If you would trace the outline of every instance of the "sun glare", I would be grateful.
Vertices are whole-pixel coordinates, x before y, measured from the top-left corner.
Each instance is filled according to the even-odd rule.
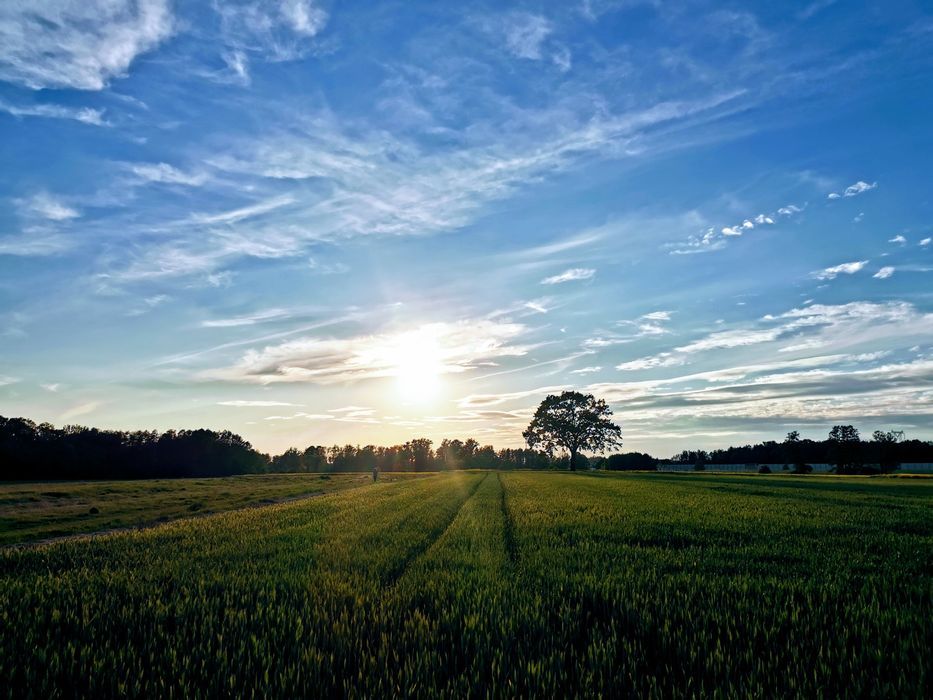
[[[436,397],[441,388],[441,376],[444,371],[441,350],[436,336],[426,328],[400,335],[393,349],[393,360],[398,391],[403,400],[410,403],[425,403]]]

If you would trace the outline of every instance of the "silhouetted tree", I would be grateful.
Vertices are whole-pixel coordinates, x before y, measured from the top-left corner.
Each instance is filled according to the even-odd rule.
[[[895,452],[895,446],[904,440],[904,431],[886,431],[876,430],[873,434],[872,443],[875,444],[877,451],[876,457],[881,471],[886,472],[893,471],[900,466],[900,462],[897,458]]]
[[[784,443],[784,446],[786,451],[785,460],[789,460],[794,466],[794,472],[798,474],[803,474],[812,471],[812,467],[806,464],[802,458],[801,444],[799,431],[794,430],[787,433]]]
[[[837,473],[844,474],[859,472],[861,461],[858,448],[861,441],[858,430],[853,425],[835,425],[829,433],[829,439],[833,449],[833,461],[836,465]]]
[[[577,456],[581,451],[600,452],[622,443],[621,428],[610,420],[612,413],[605,401],[595,399],[594,395],[571,391],[566,391],[558,395],[549,395],[540,404],[523,436],[531,448],[542,447],[550,456],[558,449],[566,450],[569,455],[569,467],[572,472],[576,469]]]
[[[637,452],[630,453],[619,453],[610,455],[603,461],[603,469],[614,471],[631,470],[655,470],[659,461],[650,455]]]

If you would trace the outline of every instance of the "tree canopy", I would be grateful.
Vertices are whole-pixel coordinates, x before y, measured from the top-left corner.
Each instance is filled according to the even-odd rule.
[[[585,394],[574,391],[565,391],[558,395],[549,395],[540,404],[523,436],[531,449],[541,448],[551,456],[557,450],[566,450],[569,454],[569,465],[572,472],[576,468],[577,456],[580,452],[603,452],[612,447],[622,445],[621,428],[610,420],[612,412],[604,400],[595,398],[592,394]]]

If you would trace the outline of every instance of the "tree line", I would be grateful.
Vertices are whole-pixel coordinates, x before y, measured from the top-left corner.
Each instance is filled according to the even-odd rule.
[[[566,467],[567,459],[531,449],[497,449],[474,440],[443,440],[435,450],[432,440],[421,437],[396,446],[310,446],[303,450],[291,448],[279,455],[271,456],[255,450],[249,442],[233,432],[203,429],[158,431],[117,431],[70,425],[58,428],[48,423],[37,423],[24,418],[7,418],[0,416],[0,480],[136,479],[228,476],[241,474],[369,471],[375,468],[385,471],[428,471],[462,469],[554,469]]]
[[[905,438],[904,432],[875,430],[869,440],[863,440],[856,427],[849,425],[836,425],[831,429],[827,438],[821,441],[801,438],[798,431],[790,431],[782,442],[767,441],[753,445],[738,446],[709,451],[699,450],[685,450],[674,457],[674,462],[703,468],[707,464],[741,464],[786,465],[801,473],[812,471],[811,464],[833,464],[837,473],[848,474],[892,471],[904,463],[933,463],[933,442]]]
[[[498,450],[473,439],[442,440],[437,446],[429,439],[417,438],[396,446],[310,446],[304,449],[291,448],[274,457],[255,450],[248,441],[229,431],[197,430],[141,431],[117,431],[70,425],[59,428],[23,418],[0,418],[0,480],[133,479],[228,476],[240,474],[371,471],[427,471],[469,469],[566,469],[571,466],[567,452],[526,448]],[[933,462],[933,443],[904,439],[903,433],[877,431],[865,442],[853,426],[836,426],[825,441],[802,440],[795,430],[781,443],[772,441],[712,451],[690,450],[678,454],[673,461],[702,467],[706,464],[786,464],[804,472],[811,463],[834,463],[839,473],[892,469],[904,462]],[[662,461],[646,453],[630,452],[593,457],[577,453],[574,466],[579,469],[652,470]]]

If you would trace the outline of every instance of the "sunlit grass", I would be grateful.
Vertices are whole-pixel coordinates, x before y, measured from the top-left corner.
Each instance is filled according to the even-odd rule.
[[[300,503],[241,511],[142,532],[0,554],[0,672],[10,696],[193,696],[474,695],[559,697],[576,694],[591,696],[859,696],[920,697],[931,680],[925,658],[932,632],[930,557],[933,532],[929,481],[651,475],[605,476],[526,473],[456,473],[338,492]]]

